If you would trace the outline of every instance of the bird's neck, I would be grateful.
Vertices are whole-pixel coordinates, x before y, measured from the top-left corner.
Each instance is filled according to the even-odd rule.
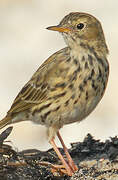
[[[71,45],[70,48],[70,53],[71,57],[78,58],[76,57],[80,57],[82,60],[82,57],[88,55],[86,54],[91,54],[91,53],[95,55],[96,57],[103,58],[103,59],[107,57],[108,51],[106,44],[104,43],[99,44],[94,42],[93,44],[91,43],[90,45],[86,43],[82,42],[78,43],[73,43],[72,47]]]
[[[84,55],[85,59],[88,53],[89,55],[89,50],[82,46],[81,47],[81,43],[80,45],[75,44],[74,43],[72,47],[70,47],[70,57],[71,55],[72,59],[76,59],[80,61],[83,57]]]
[[[95,52],[98,57],[101,58],[106,58],[108,53],[108,49],[104,38],[104,35],[102,39],[86,40],[88,39],[83,40],[83,38],[81,41],[80,37],[78,40],[76,37],[71,37],[73,36],[70,37],[65,34],[63,36],[65,41],[67,45],[71,50],[71,55],[76,57],[77,54],[77,57],[79,52],[79,57],[81,52],[81,54],[85,53],[85,54],[89,52],[89,53],[93,52],[91,53]]]

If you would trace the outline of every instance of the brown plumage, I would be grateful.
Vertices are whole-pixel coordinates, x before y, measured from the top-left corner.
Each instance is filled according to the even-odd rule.
[[[47,29],[61,32],[66,42],[67,47],[57,52],[50,57],[43,63],[32,77],[28,82],[22,89],[14,101],[13,104],[8,112],[6,117],[0,121],[0,128],[4,127],[5,125],[21,121],[30,120],[38,124],[41,124],[46,126],[48,130],[48,135],[50,143],[52,144],[59,157],[64,165],[68,175],[72,175],[73,172],[77,170],[77,168],[68,154],[64,145],[62,141],[62,143],[68,159],[68,163],[64,160],[62,156],[57,152],[57,148],[54,143],[54,138],[56,133],[61,141],[59,130],[63,125],[75,122],[79,122],[89,115],[94,109],[101,99],[104,93],[107,83],[109,72],[109,66],[106,58],[107,58],[108,51],[103,32],[100,22],[94,17],[88,14],[84,13],[77,13],[70,13],[69,15],[65,16],[58,26],[47,27]]]

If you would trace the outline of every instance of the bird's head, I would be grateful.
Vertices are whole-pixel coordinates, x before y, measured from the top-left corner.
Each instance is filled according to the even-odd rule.
[[[102,48],[104,48],[106,52],[107,55],[108,51],[105,41],[104,35],[101,24],[100,23],[95,17],[91,15],[86,13],[74,12],[75,13],[71,13],[63,18],[59,25],[55,26],[51,26],[46,29],[50,30],[57,31],[62,33],[66,42],[69,47],[73,47],[75,43],[77,45],[82,45],[82,44],[86,46],[93,47],[100,50]]]

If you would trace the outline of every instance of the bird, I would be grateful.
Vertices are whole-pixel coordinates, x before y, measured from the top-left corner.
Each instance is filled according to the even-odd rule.
[[[71,157],[65,144],[60,134],[59,130],[65,125],[70,124],[75,122],[79,122],[86,118],[96,107],[100,101],[104,94],[107,85],[109,74],[109,64],[107,58],[109,52],[107,46],[103,30],[100,22],[97,18],[90,14],[82,12],[71,12],[63,18],[59,24],[54,26],[50,26],[46,29],[59,32],[63,37],[65,41],[66,46],[49,57],[38,69],[33,75],[30,80],[26,83],[14,100],[12,105],[6,116],[0,121],[0,129],[10,124],[19,122],[24,121],[31,121],[36,124],[40,124],[47,127],[47,134],[49,142],[52,146],[59,158],[62,164],[64,172],[71,177],[78,169],[78,168],[74,161]],[[56,134],[59,139],[63,147],[66,157],[65,159],[57,147],[55,142],[55,138]]]

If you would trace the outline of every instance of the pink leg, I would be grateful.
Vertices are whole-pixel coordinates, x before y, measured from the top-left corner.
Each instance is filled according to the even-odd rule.
[[[65,160],[59,150],[54,141],[54,139],[52,139],[51,138],[50,143],[58,156],[62,163],[67,172],[68,175],[71,176],[72,176],[73,172],[70,167]],[[56,166],[57,168],[57,165]]]
[[[66,146],[65,145],[63,140],[58,130],[57,135],[64,149],[64,151],[68,160],[69,165],[73,171],[74,172],[78,170],[78,168],[75,164],[70,155]]]

